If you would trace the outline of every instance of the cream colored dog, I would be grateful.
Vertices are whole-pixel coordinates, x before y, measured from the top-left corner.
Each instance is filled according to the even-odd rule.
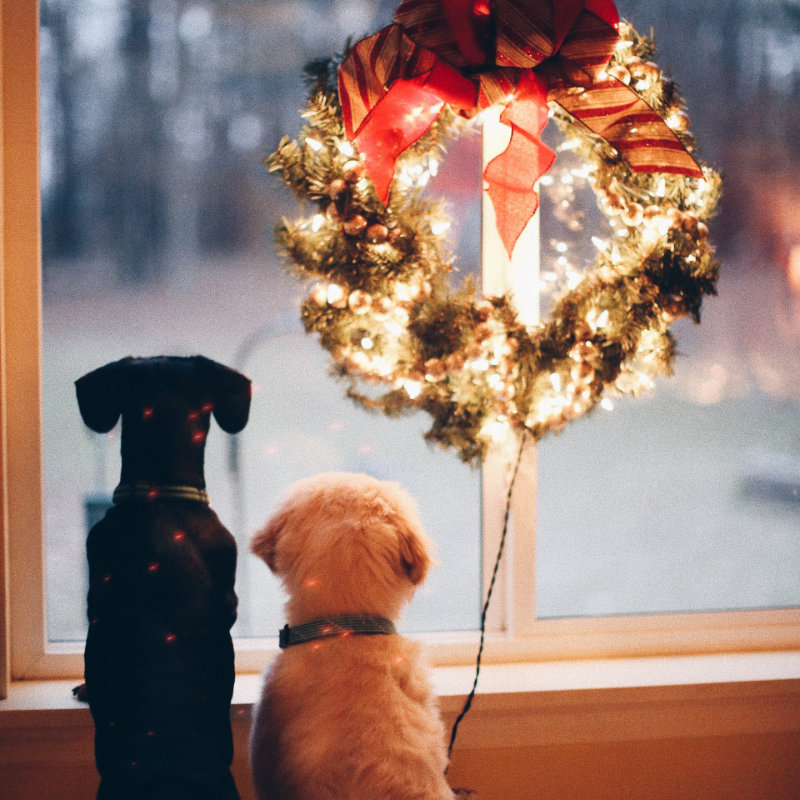
[[[327,473],[294,484],[282,506],[254,538],[252,548],[282,580],[289,595],[286,610],[288,624],[281,634],[282,651],[266,674],[261,700],[255,710],[250,742],[252,773],[259,800],[452,800],[453,796],[444,776],[447,761],[444,731],[417,645],[394,633],[393,624],[432,564],[429,546],[412,497],[399,486],[359,474]]]

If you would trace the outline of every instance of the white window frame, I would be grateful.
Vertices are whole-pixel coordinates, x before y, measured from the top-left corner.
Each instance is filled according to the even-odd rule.
[[[0,232],[0,507],[0,594],[2,601],[0,620],[0,697],[5,696],[10,681],[26,679],[79,678],[83,669],[82,644],[55,644],[47,641],[42,495],[41,346],[41,270],[38,135],[38,2],[34,0],[2,0],[0,7],[0,133],[2,142],[0,207],[3,223]],[[508,541],[488,620],[484,663],[535,662],[548,660],[800,649],[800,609],[647,615],[621,617],[542,620],[535,619],[535,446],[527,446],[516,484]],[[483,508],[483,592],[489,584],[502,526],[511,456],[494,451],[484,467]],[[474,662],[478,633],[419,635],[435,665],[468,665]],[[278,647],[275,639],[237,641],[237,672],[259,672]]]

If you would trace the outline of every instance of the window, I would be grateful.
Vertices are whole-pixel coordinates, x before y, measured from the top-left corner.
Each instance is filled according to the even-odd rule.
[[[31,9],[3,6],[5,261],[4,372],[7,431],[7,501],[14,673],[18,676],[79,674],[81,659],[84,512],[91,510],[93,489],[103,500],[116,480],[116,441],[92,438],[82,429],[72,393],[73,380],[93,367],[132,352],[194,352],[199,340],[191,325],[200,324],[206,354],[241,368],[259,384],[253,421],[240,438],[238,485],[228,466],[231,443],[217,430],[209,443],[207,477],[214,506],[230,527],[244,530],[262,520],[276,493],[292,478],[320,468],[356,468],[399,479],[424,500],[431,473],[438,475],[427,507],[440,510],[439,519],[426,518],[443,564],[406,619],[411,630],[448,630],[441,651],[428,635],[435,658],[469,662],[473,657],[481,587],[487,585],[503,517],[507,465],[495,454],[483,471],[483,503],[479,506],[480,475],[463,467],[450,454],[427,453],[418,432],[424,422],[357,421],[337,386],[325,381],[323,353],[299,333],[291,302],[296,287],[262,259],[271,249],[263,231],[286,210],[286,201],[260,167],[260,156],[294,124],[303,101],[299,65],[310,55],[329,55],[350,35],[373,32],[390,18],[395,3],[356,1],[323,4],[332,16],[322,26],[319,8],[299,1],[265,4],[155,0],[130,5],[121,0],[79,4],[42,1],[42,186],[44,207],[44,283],[39,288],[36,175],[36,20]],[[641,510],[613,497],[608,465],[631,464],[632,451],[651,447],[648,433],[654,425],[671,439],[658,397],[575,425],[528,454],[516,492],[512,538],[495,596],[488,654],[492,658],[777,646],[798,642],[798,613],[775,606],[797,606],[796,594],[756,599],[736,584],[733,599],[703,596],[689,607],[682,590],[664,602],[656,597],[659,582],[675,583],[663,567],[673,549],[665,536],[640,531]],[[243,547],[239,573],[255,589],[249,597],[241,589],[240,669],[260,668],[263,642],[248,642],[245,637],[271,635],[280,623],[279,595],[261,563],[250,562]],[[659,61],[700,86],[706,76],[688,77],[686,26],[671,22],[665,6],[631,2],[634,24],[654,26],[663,45]],[[131,137],[150,135],[156,125],[162,138],[151,145],[161,167],[142,181],[141,171],[99,146],[91,114],[108,115],[111,143],[131,147]],[[477,256],[476,182],[465,172],[450,171],[465,270]],[[770,278],[772,304],[794,295],[786,294],[799,235],[789,214],[783,229],[770,219],[745,238],[758,242],[760,231],[775,236],[775,252],[784,252]],[[728,377],[748,346],[728,341],[726,323],[681,334],[700,354],[709,339],[731,354],[731,364],[716,356]],[[686,369],[699,369],[700,380],[677,376],[714,399],[722,373],[694,355]],[[71,160],[101,154],[104,175],[70,185]],[[800,558],[796,538],[783,533],[771,563],[790,574]],[[750,515],[754,524],[766,512],[786,519],[787,531],[796,531],[795,506],[774,499]],[[729,157],[687,90],[699,138]],[[696,478],[676,487],[653,487],[677,518],[686,486],[697,486]],[[311,397],[318,406],[290,430],[270,426]],[[721,554],[743,561],[740,537],[707,548],[715,570]],[[380,447],[389,435],[412,466],[404,477]],[[78,240],[69,211],[88,209],[96,227]],[[786,343],[770,351],[760,390],[767,394]],[[208,314],[202,290],[218,284],[223,264],[225,294]],[[624,563],[637,541],[655,552],[644,552],[648,573]],[[65,109],[55,99],[73,91],[72,142],[65,141]],[[782,181],[798,180],[798,154],[783,153]],[[598,469],[596,435],[621,444]],[[266,32],[237,20],[246,10],[270,15]],[[720,218],[723,248],[737,252],[731,216]],[[760,422],[777,439],[754,438],[787,444],[771,408]],[[121,41],[128,53],[107,69],[97,66],[104,47],[114,54]],[[648,445],[632,448],[623,444],[638,417]],[[82,58],[67,65],[62,34],[71,31]],[[142,200],[126,211],[118,187],[133,184]],[[742,178],[745,192],[779,185],[755,175]],[[772,47],[786,48],[768,19],[761,32]],[[669,468],[679,474],[697,450],[680,451]],[[130,235],[122,240],[111,229],[111,215],[125,219]],[[203,239],[200,261],[189,261],[187,242]],[[210,172],[204,155],[213,148],[227,154]],[[234,75],[226,55],[241,49],[244,66]],[[718,614],[656,614],[656,612],[762,609]],[[43,395],[44,442],[30,432],[39,430],[38,396]],[[635,583],[643,591],[633,599],[616,590]],[[66,473],[79,484],[63,492],[56,487]],[[724,420],[719,404],[707,405],[708,419]],[[265,58],[275,65],[268,84],[259,66]],[[44,500],[39,496],[40,451],[43,443]],[[431,621],[432,608],[450,602],[440,621]],[[758,556],[764,534],[748,528]],[[782,115],[792,94],[772,98]],[[43,336],[39,337],[39,298],[44,297]],[[731,33],[742,49],[749,41],[736,29]],[[190,91],[185,102],[175,100],[182,83]],[[732,277],[750,281],[745,263]],[[780,403],[791,413],[794,402],[790,393]],[[247,515],[241,516],[237,493],[243,493]],[[543,219],[543,252],[551,237]],[[443,506],[442,487],[451,489],[449,505]],[[446,169],[435,191],[446,192]],[[158,287],[154,295],[141,287],[148,282]],[[536,553],[532,523],[538,513]],[[605,522],[597,522],[601,508],[608,510]],[[113,280],[115,289],[97,306]]]
[[[239,615],[233,635],[244,638],[274,636],[284,621],[278,583],[248,550],[248,541],[290,482],[317,470],[363,471],[402,483],[417,497],[426,526],[438,543],[440,563],[403,618],[409,630],[471,630],[478,625],[480,552],[480,474],[429,450],[421,437],[423,419],[391,421],[357,409],[327,373],[325,354],[302,330],[296,309],[303,290],[281,267],[269,231],[297,205],[261,164],[285,130],[299,129],[304,98],[302,67],[308,60],[334,52],[352,24],[380,25],[374,3],[260,3],[247,10],[241,2],[178,3],[173,0],[82,2],[43,0],[40,45],[43,235],[43,354],[44,490],[48,636],[51,641],[82,641],[85,637],[85,537],[92,522],[104,513],[119,476],[119,430],[103,437],[87,432],[77,412],[73,383],[82,374],[125,355],[189,355],[198,352],[243,371],[254,381],[254,396],[246,432],[231,439],[212,427],[206,452],[206,478],[214,508],[239,540]],[[361,9],[364,19],[355,24],[352,14]]]
[[[702,157],[721,171],[725,180],[719,214],[711,229],[723,265],[717,296],[704,302],[700,328],[685,320],[674,326],[679,352],[675,376],[659,384],[654,394],[580,421],[539,447],[539,500],[537,554],[537,614],[544,617],[791,607],[800,606],[800,442],[797,425],[800,402],[797,382],[799,223],[800,154],[794,133],[800,104],[800,20],[796,3],[753,2],[683,3],[640,0],[618,5],[639,30],[655,29],[659,64],[669,68],[686,99]]]

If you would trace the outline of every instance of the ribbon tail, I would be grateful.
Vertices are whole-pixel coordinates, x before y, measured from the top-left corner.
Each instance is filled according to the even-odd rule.
[[[548,171],[555,159],[555,154],[538,138],[548,119],[548,108],[546,102],[546,82],[531,72],[527,72],[519,82],[514,99],[507,105],[500,117],[501,122],[511,127],[511,139],[506,149],[486,166],[483,176],[488,185],[486,190],[495,209],[498,233],[510,258],[520,235],[537,210],[539,201],[534,187],[537,180]]]
[[[603,73],[618,38],[616,10],[610,0],[586,0],[586,9],[577,19],[559,52],[564,60],[585,72],[592,80],[583,92],[575,92],[571,81],[554,81],[548,96],[592,131],[608,141],[620,154],[634,172],[657,172],[681,174],[694,177],[702,177],[702,170],[672,130],[652,107],[628,85]]]
[[[421,138],[430,127],[443,108],[444,102],[432,92],[407,80],[399,80],[394,83],[385,97],[370,113],[353,140],[357,147],[366,170],[382,203],[387,204],[397,160],[403,152]]]
[[[615,148],[634,172],[652,172],[684,175],[697,178],[703,178],[702,169],[658,113],[631,88],[617,79],[611,78],[578,95],[571,94],[567,91],[554,90],[550,96],[568,112]]]

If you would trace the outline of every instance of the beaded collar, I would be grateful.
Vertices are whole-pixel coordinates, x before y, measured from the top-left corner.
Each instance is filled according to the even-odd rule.
[[[113,494],[113,500],[115,504],[129,500],[151,500],[160,499],[183,500],[209,504],[209,497],[205,490],[197,487],[186,485],[157,485],[144,482],[130,482],[118,484]]]

